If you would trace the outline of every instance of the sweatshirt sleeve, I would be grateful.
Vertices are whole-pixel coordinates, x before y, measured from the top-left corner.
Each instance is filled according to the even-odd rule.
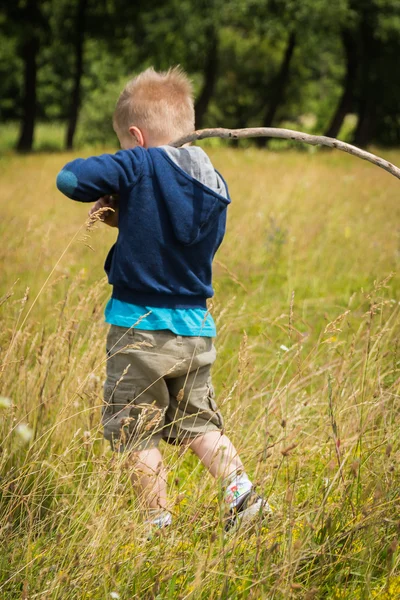
[[[83,202],[95,202],[100,196],[116,193],[135,183],[140,176],[142,170],[144,149],[138,147],[132,150],[123,150],[113,154],[105,154],[85,159],[79,158],[68,163],[64,167],[58,174],[56,182],[57,188],[65,195],[71,199]]]

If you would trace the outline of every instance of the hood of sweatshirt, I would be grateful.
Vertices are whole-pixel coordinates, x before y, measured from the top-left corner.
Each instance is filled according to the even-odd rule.
[[[175,235],[178,241],[185,245],[192,245],[203,239],[213,227],[221,214],[230,202],[227,186],[223,178],[214,168],[206,153],[198,147],[174,148],[170,146],[149,149],[153,165],[155,177],[161,193]],[[173,169],[173,177],[167,172]]]

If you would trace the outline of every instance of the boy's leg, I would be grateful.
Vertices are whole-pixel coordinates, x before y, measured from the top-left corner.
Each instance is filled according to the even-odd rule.
[[[132,464],[134,468],[131,479],[139,498],[145,506],[154,509],[167,509],[167,491],[166,474],[161,453],[157,447],[133,453]],[[211,431],[203,435],[184,442],[198,457],[214,478],[224,480],[237,471],[244,471],[243,465],[235,448],[227,436],[218,431]]]
[[[220,478],[224,479],[233,473],[238,470],[244,470],[243,465],[234,446],[227,436],[220,431],[213,430],[195,438],[187,440],[185,444],[191,448],[214,478]]]
[[[148,450],[144,450],[131,453],[130,459],[133,469],[131,476],[131,480],[138,498],[142,505],[146,517],[146,521],[150,528],[148,532],[148,539],[152,538],[154,529],[162,528],[171,524],[172,520],[172,516],[167,507],[167,482],[166,473],[163,464],[162,456],[158,448],[149,448]]]
[[[188,440],[187,444],[199,458],[203,464],[214,478],[220,480],[223,489],[224,499],[228,509],[234,509],[240,502],[243,497],[251,492],[253,487],[252,483],[245,472],[243,464],[235,448],[229,438],[220,431],[210,431],[192,440]]]
[[[214,389],[211,382],[210,369],[216,355],[211,338],[186,338],[184,341],[185,353],[193,358],[190,371],[181,376],[167,379],[170,395],[170,401],[166,416],[166,441],[175,441],[191,448],[209,471],[211,475],[220,480],[224,491],[224,500],[229,511],[237,506],[252,489],[252,484],[244,470],[243,465],[233,444],[223,432],[223,418],[214,400]]]
[[[104,402],[102,418],[104,429],[104,435],[111,443],[114,450],[128,453],[126,464],[131,470],[131,480],[149,521],[160,527],[171,522],[171,514],[166,510],[167,494],[166,475],[158,445],[161,438],[165,412],[169,401],[169,392],[163,377],[165,372],[172,371],[176,363],[180,363],[180,348],[168,355],[158,352],[158,342],[161,348],[170,337],[164,333],[149,332],[111,326],[107,339],[107,378],[105,384]]]
[[[252,484],[245,471],[242,463],[235,448],[227,436],[218,431],[210,431],[185,443],[191,448],[214,477],[221,480],[224,502],[226,508],[225,519],[225,530],[235,529],[241,523],[248,522],[272,513],[269,503],[255,492]]]
[[[167,503],[167,489],[166,474],[161,453],[158,448],[150,448],[150,449],[132,453],[131,458],[133,469],[131,480],[140,500],[146,508],[155,509],[166,509]]]

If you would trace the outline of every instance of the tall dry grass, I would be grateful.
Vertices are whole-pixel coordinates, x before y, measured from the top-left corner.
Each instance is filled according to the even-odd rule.
[[[0,507],[0,597],[8,599],[203,598],[395,599],[400,596],[399,557],[399,394],[400,374],[398,268],[399,257],[398,182],[391,177],[353,159],[336,155],[214,150],[211,157],[230,183],[232,197],[226,239],[216,259],[213,313],[218,325],[218,359],[213,375],[228,434],[232,437],[255,483],[276,509],[272,520],[227,538],[221,522],[220,490],[190,453],[165,447],[174,518],[173,526],[149,542],[129,480],[130,469],[123,457],[114,457],[103,440],[99,424],[105,363],[103,309],[109,291],[101,270],[104,255],[116,233],[101,227],[85,238],[83,224],[87,209],[63,198],[54,189],[55,174],[68,157],[49,155],[2,158],[1,285],[1,368],[0,401],[1,452]]]

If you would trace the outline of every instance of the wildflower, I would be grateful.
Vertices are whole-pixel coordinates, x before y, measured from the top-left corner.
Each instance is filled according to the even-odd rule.
[[[282,344],[280,347],[280,349],[286,352],[288,352],[290,349],[286,346]]]
[[[10,398],[2,396],[0,396],[0,409],[4,409],[9,408],[12,406],[12,402]]]
[[[27,424],[24,423],[20,423],[16,428],[15,430],[17,434],[21,439],[24,443],[28,443],[33,437],[33,431],[31,427]]]
[[[322,343],[333,343],[337,341],[337,337],[336,336],[332,336],[328,338]]]
[[[114,591],[113,591],[110,593],[110,597],[116,600],[120,599],[120,597],[119,593],[118,593]]]

